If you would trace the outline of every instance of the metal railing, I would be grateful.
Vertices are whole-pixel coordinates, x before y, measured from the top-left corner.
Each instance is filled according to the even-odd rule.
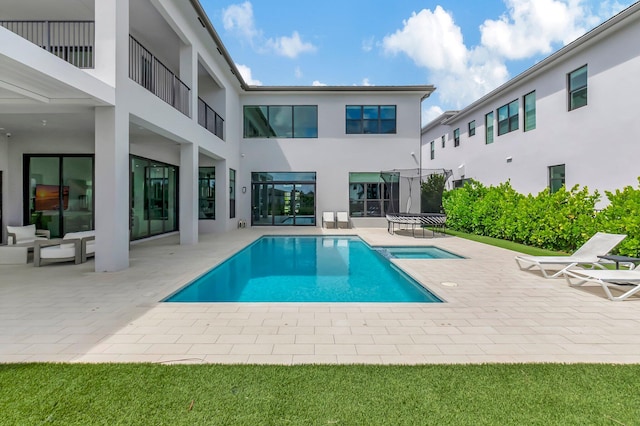
[[[209,131],[217,136],[222,140],[224,140],[224,119],[213,110],[203,99],[199,97],[198,100],[198,123]]]
[[[172,72],[149,51],[132,36],[130,36],[129,57],[129,77],[136,82],[190,118],[190,88],[184,83]]]
[[[0,25],[20,36],[79,68],[94,68],[95,25],[93,21],[17,21],[1,20]]]

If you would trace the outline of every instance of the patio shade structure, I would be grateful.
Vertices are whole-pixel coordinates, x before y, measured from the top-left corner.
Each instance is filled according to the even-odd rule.
[[[381,176],[384,182],[388,184],[399,180],[399,186],[400,195],[407,194],[406,207],[404,211],[399,211],[400,207],[394,203],[389,203],[388,211],[384,211],[389,214],[398,213],[415,213],[421,211],[412,211],[412,207],[414,200],[414,195],[416,191],[420,196],[422,183],[426,181],[433,176],[441,176],[442,188],[443,191],[446,182],[453,174],[452,170],[442,169],[431,169],[412,168],[408,169],[394,169],[381,172]],[[391,191],[394,191],[394,185],[389,185]],[[390,198],[394,199],[394,194],[392,193]],[[440,193],[440,205],[442,191]],[[422,205],[418,208],[422,211]],[[433,213],[441,213],[439,212],[430,212]]]

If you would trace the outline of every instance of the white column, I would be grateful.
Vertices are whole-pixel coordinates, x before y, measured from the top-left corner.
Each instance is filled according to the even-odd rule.
[[[127,93],[129,57],[129,0],[115,0],[109,1],[95,0],[96,30],[96,65],[101,76],[116,87],[116,106],[95,107],[95,181],[94,185],[96,245],[95,268],[96,272],[121,270],[129,267],[129,223],[130,219],[129,192],[130,175],[129,168],[129,117]]]
[[[182,144],[180,152],[180,180],[179,184],[180,210],[179,220],[180,230],[180,244],[186,245],[191,244],[196,244],[198,241],[198,171],[198,148],[193,144]]]
[[[2,211],[0,211],[0,218],[2,218],[2,222],[0,225],[0,244],[6,243],[4,234],[8,218],[7,206],[9,205],[8,200],[8,178],[9,180],[8,172],[9,160],[8,139],[3,132],[0,136],[0,172],[2,172],[2,180],[0,188],[0,197],[2,197],[0,204],[2,205]]]
[[[192,45],[184,45],[180,47],[180,65],[179,78],[191,89],[190,96],[190,116],[197,122],[198,78],[198,66],[197,57]]]
[[[112,86],[116,86],[116,50],[125,48],[122,52],[128,61],[129,10],[129,0],[113,0],[109,1],[99,0],[94,0],[95,39],[94,56],[94,69],[88,69],[87,72],[102,80]],[[117,31],[125,33],[117,36],[123,35],[126,39],[126,46],[122,46],[120,41],[116,38]]]
[[[95,217],[96,243],[95,266],[96,272],[111,271],[116,271],[128,268],[129,264],[129,178],[129,119],[127,111],[119,107],[96,107],[95,114]]]

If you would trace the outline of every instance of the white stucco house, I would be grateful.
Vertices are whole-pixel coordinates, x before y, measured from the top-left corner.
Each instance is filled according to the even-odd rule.
[[[640,148],[635,131],[640,111],[640,86],[637,81],[640,70],[640,3],[636,3],[460,111],[448,111],[422,128],[421,156],[424,168],[452,168],[454,175],[449,187],[460,185],[464,179],[472,178],[486,185],[495,185],[509,180],[516,191],[536,194],[548,188],[555,190],[564,183],[568,187],[578,184],[600,192],[638,185]]]
[[[381,171],[419,167],[420,131],[420,102],[434,90],[434,86],[350,87],[257,87],[247,85],[197,0],[58,0],[52,3],[35,0],[4,0],[0,9],[0,220],[3,243],[6,239],[5,225],[35,224],[57,238],[71,231],[96,230],[95,271],[115,271],[129,267],[129,242],[179,233],[181,244],[195,244],[200,233],[223,233],[235,228],[239,222],[252,226],[320,226],[322,211],[349,211],[353,226],[379,225],[388,206],[403,204],[398,177]]]

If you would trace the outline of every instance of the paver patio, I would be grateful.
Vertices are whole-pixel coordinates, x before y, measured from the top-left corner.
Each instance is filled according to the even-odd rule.
[[[569,288],[563,279],[547,280],[537,273],[519,271],[514,259],[514,252],[454,237],[418,238],[400,234],[390,235],[385,229],[325,230],[314,228],[250,228],[219,235],[202,235],[200,244],[180,247],[177,235],[132,245],[129,270],[113,273],[93,273],[93,261],[81,265],[57,264],[34,268],[30,265],[0,265],[0,362],[59,361],[74,362],[251,363],[299,364],[304,363],[364,363],[387,364],[514,362],[581,362],[640,363],[640,298],[611,303],[599,287]],[[394,260],[399,266],[447,302],[439,304],[295,303],[159,303],[160,300],[260,236],[282,234],[324,234],[357,234],[373,245],[434,245],[467,257],[462,260]]]

